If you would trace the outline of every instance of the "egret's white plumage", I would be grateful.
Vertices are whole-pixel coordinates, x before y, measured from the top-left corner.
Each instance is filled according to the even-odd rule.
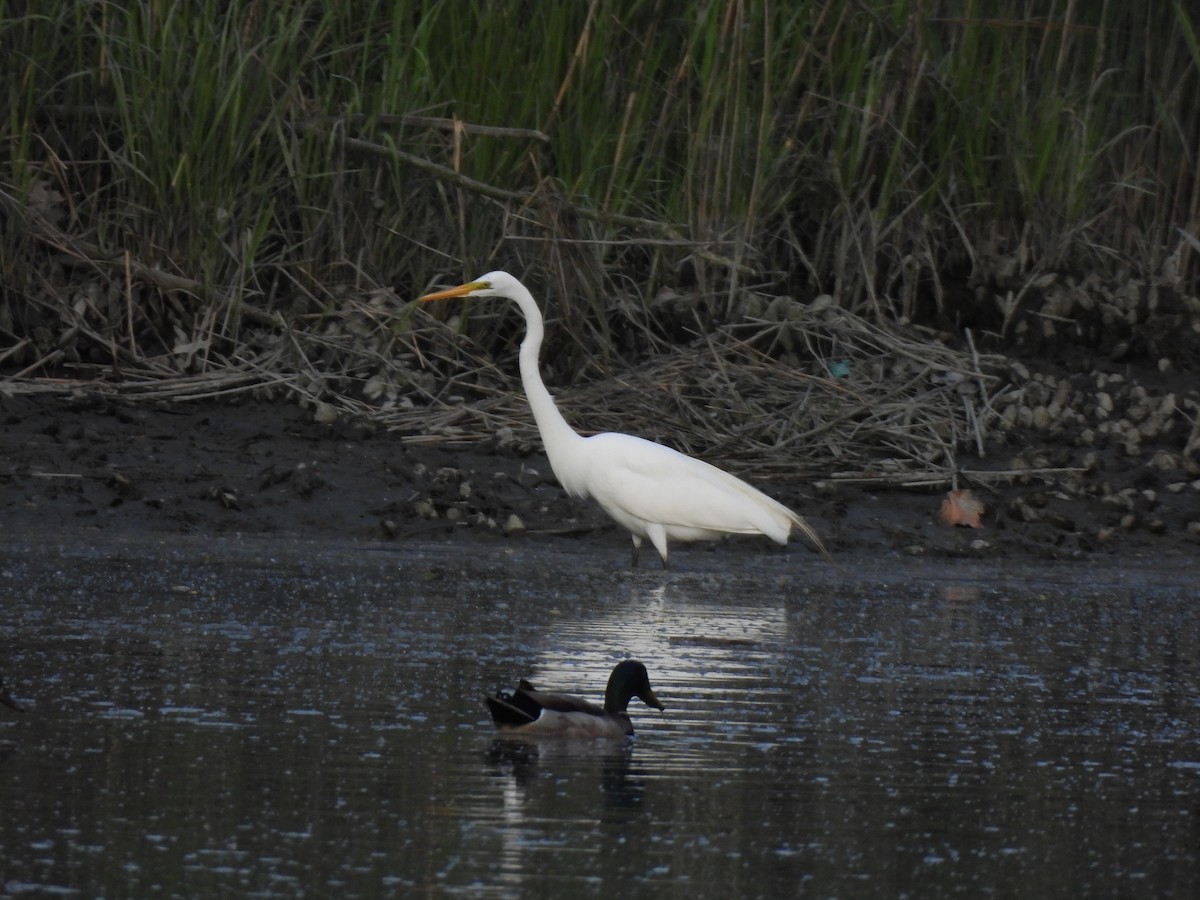
[[[586,438],[574,431],[562,416],[539,374],[538,359],[545,332],[542,315],[532,295],[514,276],[502,271],[493,271],[472,282],[424,296],[422,302],[463,296],[504,297],[516,302],[526,319],[527,332],[520,348],[519,363],[523,386],[553,471],[570,496],[594,499],[613,519],[632,533],[635,565],[642,542],[648,538],[667,567],[669,541],[711,540],[725,534],[761,534],[784,546],[794,527],[804,534],[827,556],[826,550],[813,528],[799,515],[738,478],[714,466],[657,443],[622,433],[601,433]]]

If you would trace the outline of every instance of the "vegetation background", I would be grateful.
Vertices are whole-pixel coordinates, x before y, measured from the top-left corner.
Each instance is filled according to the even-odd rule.
[[[1158,310],[1195,322],[1200,250],[1200,54],[1195,7],[1183,2],[844,0],[678,0],[320,2],[316,0],[69,0],[58,4],[0,1],[0,364],[8,377],[76,386],[80,381],[171,384],[204,375],[212,391],[278,385],[320,405],[397,406],[433,389],[429,369],[488,368],[493,356],[509,357],[519,325],[513,310],[477,307],[456,324],[468,337],[445,350],[418,338],[436,323],[406,303],[423,290],[503,267],[520,275],[546,305],[551,325],[545,360],[550,382],[586,381],[737,322],[797,318],[805,307],[842,310],[859,327],[929,327],[929,341],[973,339],[986,349],[1054,338],[1116,342]]]

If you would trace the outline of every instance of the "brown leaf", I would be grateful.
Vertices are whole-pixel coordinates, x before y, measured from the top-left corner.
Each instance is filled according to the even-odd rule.
[[[947,496],[943,499],[940,510],[940,517],[947,525],[977,528],[983,527],[981,517],[985,509],[984,505],[969,490],[953,490],[948,492]]]

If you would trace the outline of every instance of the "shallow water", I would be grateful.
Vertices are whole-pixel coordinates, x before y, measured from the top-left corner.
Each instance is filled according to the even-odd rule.
[[[624,551],[566,542],[364,548],[225,539],[70,546],[10,539],[0,547],[0,673],[28,712],[0,711],[0,897],[49,892],[93,896],[400,896],[419,892],[491,897],[580,896],[1191,896],[1200,875],[1200,615],[1190,574],[1065,566],[1020,575],[979,565],[883,560],[832,570],[803,553],[681,550],[679,572],[626,571]],[[626,742],[498,741],[479,696],[526,675],[538,685],[599,696],[613,663],[627,655],[643,659],[666,712],[631,705],[637,736]]]

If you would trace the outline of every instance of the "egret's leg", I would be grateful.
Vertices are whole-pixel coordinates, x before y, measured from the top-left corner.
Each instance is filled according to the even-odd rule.
[[[648,527],[647,534],[660,556],[664,570],[669,570],[668,555],[669,557],[668,540],[665,528],[660,525],[653,525]]]
[[[631,535],[633,548],[632,550],[631,567],[635,569],[638,568],[640,551],[642,539],[639,535]]]

